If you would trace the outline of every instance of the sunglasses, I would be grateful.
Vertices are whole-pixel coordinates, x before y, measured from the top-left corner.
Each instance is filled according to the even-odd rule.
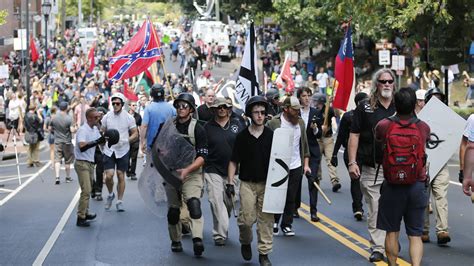
[[[266,111],[252,111],[252,114],[255,115],[266,115]]]
[[[379,83],[384,84],[393,84],[394,80],[378,80]]]
[[[112,105],[115,106],[120,106],[121,104],[121,102],[112,102]]]
[[[189,104],[185,103],[180,103],[182,104],[177,104],[176,107],[178,109],[185,109],[189,108]]]
[[[228,105],[221,105],[215,108],[218,109],[228,109],[231,108],[226,106]]]
[[[132,104],[128,106],[136,107],[137,105],[136,104]]]

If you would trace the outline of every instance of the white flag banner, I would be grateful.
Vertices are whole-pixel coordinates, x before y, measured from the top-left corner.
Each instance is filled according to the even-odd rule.
[[[259,95],[258,71],[257,68],[257,55],[255,33],[253,21],[250,26],[249,34],[248,34],[245,46],[238,78],[237,77],[235,92],[237,100],[242,108],[245,109],[246,103],[250,97],[254,96]]]
[[[427,160],[429,163],[429,174],[431,179],[434,179],[444,165],[446,164],[453,154],[459,147],[466,121],[436,97],[432,97],[419,114],[417,115],[419,119],[425,122],[429,125],[431,131],[430,140],[427,146],[426,152],[428,156]]]

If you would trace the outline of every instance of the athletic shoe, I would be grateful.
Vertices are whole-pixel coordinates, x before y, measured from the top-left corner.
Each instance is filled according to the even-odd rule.
[[[295,236],[295,232],[291,229],[293,228],[288,227],[284,227],[283,229],[282,227],[282,231],[284,235],[285,236]]]
[[[95,219],[97,215],[94,213],[88,213],[87,215],[86,213],[86,218],[84,219],[89,220],[94,220]]]
[[[55,180],[55,184],[58,185],[60,184],[60,179],[58,176]]]
[[[107,196],[107,200],[105,205],[105,209],[108,210],[110,210],[112,203],[115,197],[115,195],[113,192],[112,195]]]
[[[201,257],[204,250],[204,246],[201,238],[193,238],[193,247],[194,255],[197,257]]]
[[[250,243],[245,245],[241,245],[241,254],[244,260],[248,261],[252,259],[252,252]]]
[[[174,242],[176,241],[172,241],[171,247],[171,251],[174,252],[182,252],[183,250],[182,245],[180,241]]]
[[[117,213],[118,212],[123,212],[125,211],[123,207],[123,203],[122,201],[118,201],[116,204]]]
[[[268,257],[268,255],[259,254],[259,262],[261,266],[270,266],[272,265]]]
[[[66,183],[69,183],[73,181],[73,178],[71,177],[66,177]]]
[[[444,245],[451,241],[451,239],[448,232],[444,231],[441,231],[437,233],[437,244],[440,245]]]
[[[363,217],[363,212],[361,211],[358,211],[354,212],[354,218],[358,221],[362,221]]]
[[[135,181],[136,179],[137,181],[137,176],[134,174],[130,176],[130,179]]]
[[[377,262],[382,261],[384,260],[384,256],[381,252],[375,251],[370,255],[369,260],[371,262]]]
[[[279,231],[278,225],[279,224],[275,223],[273,225],[273,235],[278,235]]]

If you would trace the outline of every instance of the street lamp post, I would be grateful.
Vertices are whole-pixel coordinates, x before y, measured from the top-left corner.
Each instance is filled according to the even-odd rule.
[[[43,4],[41,5],[42,11],[43,16],[44,14],[45,22],[45,48],[44,67],[44,72],[47,73],[47,61],[48,41],[48,21],[52,6],[50,0],[43,0]]]

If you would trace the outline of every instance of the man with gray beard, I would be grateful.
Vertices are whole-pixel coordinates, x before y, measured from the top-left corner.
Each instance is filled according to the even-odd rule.
[[[396,112],[393,100],[394,89],[396,89],[395,76],[391,70],[387,69],[381,69],[374,74],[370,99],[360,102],[354,112],[348,146],[349,168],[349,174],[352,179],[360,179],[361,190],[368,209],[367,215],[368,227],[370,238],[371,250],[370,263],[384,260],[384,251],[385,231],[376,228],[380,190],[383,179],[383,170],[381,166],[383,156],[382,153],[382,144],[375,141],[374,136],[374,129],[378,122],[383,119],[391,116]]]

